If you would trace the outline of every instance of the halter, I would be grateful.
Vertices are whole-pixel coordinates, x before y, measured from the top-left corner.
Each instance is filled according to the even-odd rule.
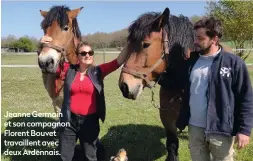
[[[158,61],[152,66],[149,68],[148,68],[147,72],[140,72],[129,69],[125,67],[122,68],[122,71],[126,73],[130,74],[136,77],[143,79],[146,83],[147,87],[151,89],[155,86],[160,79],[161,78],[161,74],[159,77],[155,82],[154,84],[148,79],[148,75],[154,71],[164,60],[169,54],[169,49],[168,38],[168,34],[164,29],[163,31],[162,39],[163,45],[163,50],[162,55]]]
[[[46,47],[48,47],[54,49],[59,52],[61,53],[60,64],[60,66],[62,66],[65,60],[66,62],[67,60],[67,56],[71,53],[66,54],[66,51],[63,47],[48,43],[42,43],[41,48]]]
[[[164,29],[163,31],[162,40],[163,44],[163,48],[162,55],[158,61],[152,66],[149,68],[148,68],[147,72],[141,73],[143,72],[138,72],[127,68],[125,67],[122,68],[122,72],[124,72],[130,74],[134,76],[142,79],[146,82],[147,86],[148,87],[150,88],[152,93],[151,94],[151,102],[154,107],[160,110],[162,110],[167,111],[168,109],[161,108],[160,106],[155,103],[154,96],[154,91],[153,89],[157,83],[160,79],[162,75],[161,73],[158,78],[153,85],[149,79],[148,81],[148,75],[154,71],[164,60],[169,54],[169,49],[168,34]],[[177,99],[181,99],[181,94],[179,95],[177,95],[171,98],[169,101],[171,103]],[[169,108],[171,109],[178,113],[178,111],[173,108]]]

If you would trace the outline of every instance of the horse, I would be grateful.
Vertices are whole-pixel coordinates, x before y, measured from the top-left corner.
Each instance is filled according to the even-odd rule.
[[[122,68],[119,79],[119,87],[124,97],[129,99],[136,100],[145,87],[153,88],[156,83],[160,84],[160,107],[159,112],[161,121],[165,129],[166,137],[166,146],[168,154],[166,160],[167,161],[178,161],[178,156],[179,140],[178,140],[176,124],[175,123],[178,117],[180,110],[180,105],[182,101],[183,89],[184,84],[185,62],[194,49],[194,27],[188,18],[181,15],[178,17],[170,14],[170,10],[166,7],[163,13],[151,12],[145,13],[138,17],[128,28],[128,38],[127,50],[129,53],[129,57]],[[162,82],[161,80],[166,78],[167,75],[168,80]]]
[[[129,54],[129,57],[122,68],[119,79],[119,87],[124,97],[129,99],[136,100],[146,86],[147,87],[153,89],[157,83],[160,85],[160,90],[159,94],[160,102],[159,112],[161,121],[164,127],[166,135],[166,146],[168,154],[167,155],[166,161],[178,161],[178,155],[179,141],[177,133],[176,122],[180,112],[180,107],[182,103],[182,99],[184,92],[184,87],[188,71],[187,66],[188,59],[195,56],[198,54],[195,50],[194,42],[195,38],[194,30],[194,26],[188,18],[182,15],[178,16],[170,15],[170,9],[166,8],[162,13],[153,12],[145,13],[138,17],[128,28],[128,35],[126,49]],[[230,52],[233,50],[227,46],[222,45],[223,49]],[[152,103],[157,107],[153,99],[153,90],[152,93]]]
[[[43,30],[45,35],[51,36],[53,40],[40,45],[41,50],[38,54],[38,64],[41,70],[42,74],[43,83],[46,90],[52,101],[55,113],[59,115],[61,107],[63,100],[63,93],[62,91],[64,80],[63,74],[64,76],[63,66],[66,61],[72,64],[76,64],[77,62],[76,50],[77,46],[81,39],[81,33],[78,25],[77,18],[79,13],[83,7],[71,10],[65,6],[53,6],[48,12],[46,11],[40,10],[40,13],[44,18],[41,23],[41,27]]]

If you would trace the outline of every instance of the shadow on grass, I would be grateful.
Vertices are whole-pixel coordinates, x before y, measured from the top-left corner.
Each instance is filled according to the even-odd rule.
[[[106,151],[106,161],[108,161],[111,156],[115,156],[119,149],[123,148],[127,150],[129,161],[137,161],[141,160],[150,161],[156,160],[166,154],[166,150],[165,145],[160,140],[165,138],[164,129],[161,127],[142,124],[137,125],[133,124],[129,124],[127,125],[123,125],[110,127],[107,134],[104,135],[100,140],[104,146]],[[58,148],[55,146],[32,146],[6,145],[4,141],[21,141],[26,139],[30,141],[36,141],[40,140],[40,144],[43,141],[54,141],[52,142],[58,141],[58,136],[5,136],[5,132],[6,131],[2,131],[2,139],[1,146],[2,144],[1,154],[10,161],[57,161],[61,159],[57,154]],[[17,118],[12,118],[6,121],[15,122],[24,122],[26,126],[28,122],[55,122],[55,120],[50,118],[32,117],[19,117]],[[43,129],[42,127],[11,127],[6,127],[5,130],[9,130],[12,132],[24,132],[34,130],[37,132],[53,132],[53,130],[50,126]],[[56,153],[56,155],[23,155],[25,151],[50,151],[51,153]],[[22,155],[6,155],[7,150],[16,152],[20,151]],[[78,160],[84,157],[78,157],[84,153],[79,150],[75,153]]]
[[[126,125],[123,125],[110,127],[108,133],[101,138],[101,143],[105,146],[106,154],[106,161],[108,161],[110,157],[115,155],[118,151],[119,149],[124,148],[127,152],[128,157],[130,161],[152,161],[157,159],[166,154],[166,150],[165,146],[161,141],[162,138],[165,138],[164,129],[158,126],[154,126],[142,124],[130,124]]]
[[[162,138],[165,138],[164,129],[158,126],[153,126],[141,124],[142,125],[129,124],[127,125],[113,126],[109,128],[108,133],[103,136],[100,141],[103,145],[105,149],[106,157],[105,161],[109,161],[111,156],[115,156],[119,149],[123,148],[127,151],[128,159],[130,161],[152,161],[157,159],[161,157],[166,154],[165,146],[161,141]],[[83,153],[80,147],[76,146],[75,156],[73,161],[84,161]]]
[[[48,145],[50,146],[45,145],[43,146],[41,145],[43,141],[47,141],[47,142],[51,141],[53,142],[58,141],[58,136],[31,136],[31,130],[33,130],[37,132],[53,132],[54,130],[50,127],[45,127],[44,129],[41,127],[27,127],[27,123],[30,122],[55,122],[55,120],[50,118],[40,117],[18,117],[7,120],[7,122],[9,121],[12,123],[16,122],[25,123],[25,127],[12,127],[8,126],[5,130],[10,130],[10,132],[24,132],[29,131],[29,137],[27,134],[22,136],[5,136],[5,131],[2,131],[1,137],[2,136],[1,144],[2,148],[1,149],[1,154],[5,156],[4,157],[9,159],[11,161],[58,161],[60,157],[58,156],[56,152],[58,151],[57,147]],[[40,145],[33,146],[29,145],[8,145],[4,143],[7,141],[15,141],[17,144],[17,141],[21,141],[23,140],[36,141],[40,140]],[[47,154],[38,155],[28,154],[29,155],[23,154],[28,151],[48,151],[51,153]],[[12,151],[17,154],[15,155],[6,155],[7,151]],[[21,152],[18,155],[17,151]],[[4,124],[4,122],[1,123]]]

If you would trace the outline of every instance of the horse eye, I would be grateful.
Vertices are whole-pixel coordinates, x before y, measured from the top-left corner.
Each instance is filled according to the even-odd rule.
[[[149,43],[143,43],[143,48],[147,48],[152,44]]]
[[[66,31],[69,29],[68,25],[67,27],[66,25],[63,29]]]

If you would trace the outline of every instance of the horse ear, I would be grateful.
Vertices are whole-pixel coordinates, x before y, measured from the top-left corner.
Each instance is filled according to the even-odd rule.
[[[153,22],[153,26],[155,29],[159,29],[163,28],[163,26],[167,24],[169,19],[170,13],[170,12],[169,8],[165,8],[165,9],[161,15]]]
[[[41,16],[43,16],[45,18],[48,12],[41,10],[40,9]]]
[[[80,8],[69,11],[68,14],[69,18],[73,19],[76,18],[79,13],[83,8],[84,7],[80,7]]]

